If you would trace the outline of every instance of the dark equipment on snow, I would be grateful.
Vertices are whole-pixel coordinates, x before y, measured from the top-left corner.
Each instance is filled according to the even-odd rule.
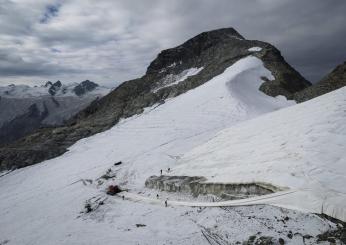
[[[121,161],[114,163],[114,166],[117,166],[122,164],[122,161]]]
[[[110,185],[110,187],[109,185],[106,193],[109,195],[113,195],[113,196],[117,194],[118,193],[122,192],[122,190],[118,187],[120,186],[114,185]]]

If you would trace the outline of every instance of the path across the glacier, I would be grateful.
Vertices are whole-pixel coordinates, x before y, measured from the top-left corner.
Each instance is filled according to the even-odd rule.
[[[296,190],[291,190],[287,191],[283,191],[270,194],[250,198],[234,200],[223,201],[211,202],[195,202],[177,201],[168,199],[168,206],[180,206],[201,207],[210,207],[233,206],[245,206],[250,205],[267,204],[272,203],[269,201],[285,196],[293,194],[297,192]],[[142,195],[125,191],[118,194],[119,197],[124,197],[124,199],[136,202],[143,202],[151,204],[161,205],[165,205],[165,200],[146,197]]]

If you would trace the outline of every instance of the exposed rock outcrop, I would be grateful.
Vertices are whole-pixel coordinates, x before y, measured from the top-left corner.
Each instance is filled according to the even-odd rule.
[[[294,95],[294,99],[298,102],[303,102],[311,99],[340,88],[346,86],[346,62],[344,62],[344,63],[338,66],[329,74],[319,82],[310,87],[298,92]]]
[[[50,87],[48,91],[53,97],[62,86],[62,83],[59,81],[56,82],[50,86]]]

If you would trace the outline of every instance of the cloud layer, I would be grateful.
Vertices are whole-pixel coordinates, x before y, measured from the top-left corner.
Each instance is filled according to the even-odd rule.
[[[70,82],[90,79],[103,84],[110,85],[143,75],[147,66],[160,50],[178,45],[187,39],[203,31],[232,26],[248,39],[256,39],[272,43],[280,49],[287,60],[306,77],[314,82],[318,80],[336,65],[346,60],[346,2],[342,0],[309,0],[305,1],[295,0],[187,0],[166,1],[162,0],[101,0],[0,0],[0,84],[15,83],[42,83],[46,80],[60,80]]]

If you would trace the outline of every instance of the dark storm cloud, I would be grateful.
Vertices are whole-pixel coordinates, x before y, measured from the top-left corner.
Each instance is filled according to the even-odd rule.
[[[139,76],[145,72],[147,66],[160,50],[174,46],[201,32],[223,27],[234,27],[246,38],[270,42],[279,48],[288,62],[310,80],[317,81],[330,70],[346,59],[346,1],[342,0],[225,0],[177,0],[173,1],[155,0],[107,0],[99,1],[69,0],[0,0],[0,75],[0,81],[15,82],[13,81],[27,82],[50,79],[65,79],[69,81],[89,79],[110,84]]]
[[[51,4],[47,5],[44,13],[42,18],[40,19],[40,23],[46,23],[52,18],[58,15],[59,10],[61,6],[61,4],[62,3],[58,2],[54,4]]]

